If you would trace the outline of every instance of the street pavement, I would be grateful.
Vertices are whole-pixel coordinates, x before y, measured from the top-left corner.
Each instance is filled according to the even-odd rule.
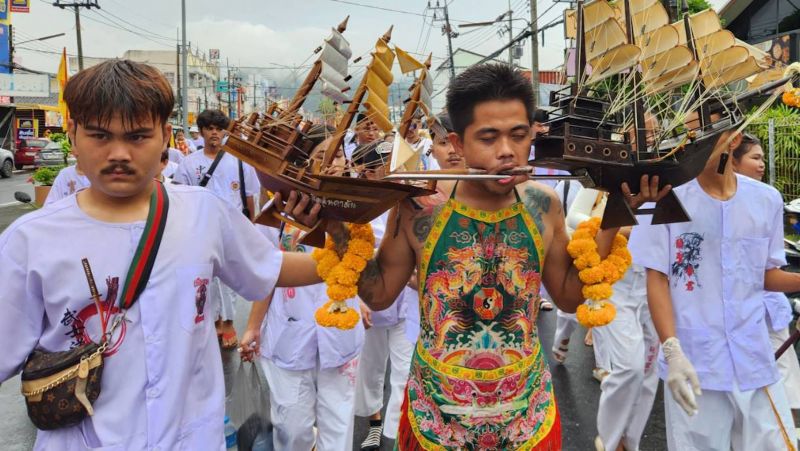
[[[565,365],[554,365],[550,362],[563,431],[563,450],[593,450],[593,440],[596,433],[596,413],[600,391],[599,384],[591,376],[594,361],[592,349],[583,344],[584,330],[579,328],[571,338],[571,345]],[[23,399],[19,392],[19,376],[0,385],[0,448],[4,451],[26,451],[32,448],[35,435],[35,430],[27,418]],[[32,195],[32,185],[24,185],[29,175],[15,174],[11,179],[0,179],[0,230],[4,229],[16,218],[32,210],[33,207],[17,203],[2,207],[3,202],[12,202],[14,191],[26,190]],[[641,444],[641,451],[658,451],[666,449],[662,392],[660,389]],[[538,324],[543,350],[551,350],[556,318],[555,312],[541,312]],[[366,435],[368,423],[366,418],[356,417],[353,447],[356,451]],[[249,311],[249,305],[240,301],[237,306],[236,322],[237,330],[243,331]],[[228,352],[224,357],[227,374],[233,374],[238,361]],[[394,447],[392,441],[384,440],[381,450],[390,450]],[[549,352],[544,352],[550,359]]]
[[[15,170],[10,178],[0,178],[0,207],[15,203],[14,193],[18,191],[24,192],[33,197],[34,193],[33,184],[26,181],[30,178],[33,171],[31,170]]]

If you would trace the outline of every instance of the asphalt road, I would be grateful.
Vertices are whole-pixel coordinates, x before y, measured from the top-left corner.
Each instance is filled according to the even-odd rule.
[[[31,177],[32,170],[15,171],[10,178],[0,178],[0,207],[15,204],[14,193],[17,191],[21,191],[26,193],[33,197],[34,193],[33,184],[26,181]]]

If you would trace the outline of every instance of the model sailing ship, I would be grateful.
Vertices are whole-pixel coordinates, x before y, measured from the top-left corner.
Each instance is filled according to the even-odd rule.
[[[670,23],[668,14],[659,0],[623,0],[620,10],[605,0],[596,0],[590,3],[578,2],[576,14],[576,75],[574,83],[567,89],[552,93],[550,101],[552,108],[549,135],[536,137],[534,165],[568,170],[574,175],[582,175],[610,194],[603,221],[603,228],[637,224],[634,214],[625,201],[620,188],[623,181],[636,188],[642,175],[659,176],[659,184],[677,186],[696,178],[705,166],[721,134],[726,130],[743,128],[746,109],[762,95],[797,79],[797,73],[785,76],[783,67],[773,67],[767,54],[735,38],[731,32],[722,28],[717,14],[711,9],[689,16],[685,11],[681,21]],[[688,221],[689,217],[674,194],[670,192],[654,209],[638,213],[653,213],[653,224]],[[774,93],[768,102],[778,97]]]
[[[310,228],[294,222],[273,208],[266,209],[257,219],[257,223],[277,227],[282,222],[289,222],[305,232],[303,243],[321,247],[324,243],[325,225],[327,220],[363,223],[371,221],[406,197],[430,194],[429,190],[410,184],[325,174],[343,141],[347,130],[362,105],[366,110],[365,114],[384,132],[394,128],[389,119],[388,96],[393,77],[391,70],[396,54],[388,45],[391,38],[391,29],[377,41],[363,78],[352,97],[348,98],[349,86],[348,63],[352,55],[349,43],[343,35],[349,19],[345,19],[324,42],[321,53],[289,105],[285,110],[273,103],[264,114],[254,113],[231,124],[224,149],[257,169],[262,188],[287,196],[293,189],[309,194],[322,205],[319,223]],[[321,158],[312,154],[313,144],[308,135],[310,126],[298,112],[310,92],[320,80],[322,94],[341,104],[349,104]]]

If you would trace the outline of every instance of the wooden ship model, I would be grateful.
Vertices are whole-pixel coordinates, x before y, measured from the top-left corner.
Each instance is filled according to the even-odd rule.
[[[324,244],[326,220],[335,220],[356,223],[366,223],[374,219],[406,197],[428,194],[429,191],[416,186],[389,181],[362,179],[324,174],[341,146],[347,130],[362,104],[366,109],[368,117],[384,130],[392,129],[388,117],[388,88],[393,80],[391,69],[395,56],[388,44],[391,37],[391,28],[377,42],[363,79],[349,100],[347,95],[349,91],[348,62],[352,55],[349,43],[342,34],[346,30],[347,18],[325,40],[321,53],[287,108],[283,110],[273,103],[264,114],[254,113],[231,124],[224,150],[253,166],[257,171],[262,187],[273,192],[280,192],[285,200],[291,191],[300,191],[308,194],[322,206],[319,223],[310,228],[292,221],[274,208],[268,208],[256,219],[257,223],[278,227],[282,221],[290,223],[304,232],[302,241],[307,244],[320,247]],[[321,160],[312,155],[313,144],[308,135],[310,125],[298,112],[309,93],[320,80],[323,94],[348,107],[333,133],[331,143],[325,150]]]
[[[734,38],[731,32],[722,28],[717,14],[710,9],[689,16],[685,2],[682,21],[670,23],[668,14],[659,0],[622,0],[620,10],[603,0],[578,3],[576,14],[576,61],[574,82],[567,89],[551,93],[550,103],[552,108],[549,134],[536,136],[533,165],[567,170],[576,176],[584,176],[598,188],[610,192],[602,227],[633,225],[637,222],[620,189],[623,181],[636,190],[642,175],[659,176],[660,187],[667,185],[678,186],[697,177],[706,165],[722,133],[745,126],[744,110],[767,94],[797,79],[797,74],[784,76],[782,67],[774,67],[766,54]],[[689,221],[688,216],[677,197],[671,192],[653,208],[638,213],[653,213],[653,224]]]

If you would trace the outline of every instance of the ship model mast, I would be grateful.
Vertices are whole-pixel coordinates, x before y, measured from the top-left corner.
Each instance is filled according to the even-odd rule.
[[[348,85],[347,64],[352,54],[349,44],[342,34],[348,25],[346,18],[325,42],[321,54],[287,108],[283,110],[273,104],[264,115],[255,113],[231,124],[225,150],[255,167],[263,188],[287,196],[292,191],[299,191],[310,195],[314,201],[321,204],[320,222],[310,228],[291,220],[270,205],[255,221],[261,224],[277,227],[283,222],[292,224],[303,232],[300,242],[319,247],[324,245],[325,225],[328,220],[363,223],[371,221],[406,197],[429,194],[430,191],[413,186],[389,181],[359,179],[325,174],[342,142],[347,129],[363,102],[369,117],[384,130],[392,125],[388,120],[388,87],[392,81],[391,66],[395,55],[387,45],[391,37],[391,29],[378,40],[369,65],[351,100],[347,99]],[[305,99],[319,81],[322,81],[322,93],[340,103],[350,103],[324,151],[321,163],[314,163],[313,143],[307,134],[310,127],[298,112]]]
[[[681,21],[670,24],[667,12],[658,0],[624,0],[622,12],[604,0],[588,2],[578,1],[576,16],[576,77],[569,89],[551,93],[550,134],[536,137],[534,165],[569,170],[574,176],[587,176],[596,187],[610,193],[603,221],[604,228],[636,224],[636,220],[620,190],[622,182],[637,186],[642,175],[659,176],[660,185],[678,186],[696,177],[705,166],[723,132],[745,125],[744,104],[795,79],[796,75],[782,77],[779,68],[771,68],[764,53],[738,40],[720,25],[719,18],[711,9],[690,16],[686,11]],[[676,196],[670,192],[652,211],[654,224],[685,221],[689,218]],[[749,77],[748,91],[736,95],[730,88]],[[697,121],[686,120],[696,115]]]

